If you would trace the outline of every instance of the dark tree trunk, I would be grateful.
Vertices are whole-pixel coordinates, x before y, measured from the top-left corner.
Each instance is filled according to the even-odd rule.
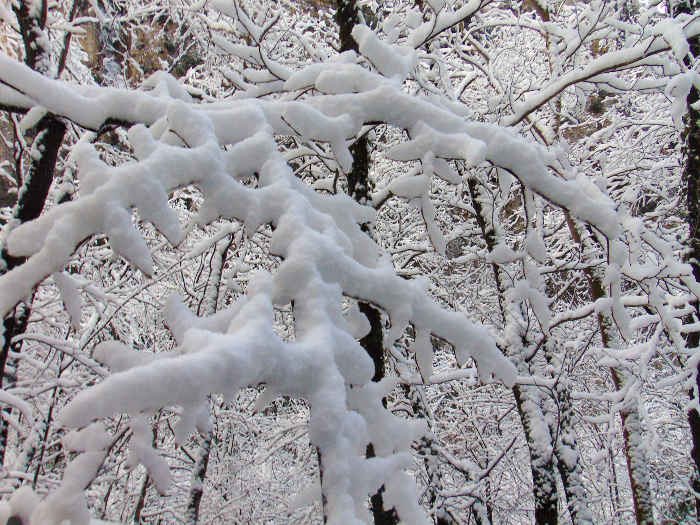
[[[64,138],[66,127],[64,123],[52,116],[46,116],[38,123],[34,147],[43,153],[40,158],[32,160],[27,174],[22,182],[13,215],[19,223],[30,221],[38,217],[42,212],[53,178],[59,150]],[[8,367],[8,358],[10,351],[19,352],[22,346],[22,342],[12,342],[15,337],[25,332],[31,311],[31,299],[24,303],[20,303],[3,319],[3,345],[0,351],[0,387],[7,388],[14,384],[16,376],[14,368]],[[24,262],[24,258],[11,256],[3,246],[0,257],[7,271],[11,270]],[[0,420],[0,464],[4,463],[8,429],[5,417]]]
[[[25,54],[24,62],[29,67],[41,73],[47,73],[46,50],[40,43],[46,22],[48,11],[48,0],[42,0],[41,5],[41,13],[33,13],[39,16],[32,16],[32,2],[27,0],[22,0],[13,4],[12,8],[15,13],[23,39]]]
[[[385,510],[383,504],[383,499],[384,487],[382,486],[375,494],[370,497],[370,507],[375,525],[395,525],[398,523],[399,519],[394,509]],[[375,457],[374,446],[370,443],[367,448],[366,455],[368,458]]]
[[[634,403],[620,409],[625,455],[632,494],[634,511],[637,525],[654,525],[653,506],[653,499],[649,479],[649,470],[647,457],[642,438],[641,420],[638,407]],[[569,216],[566,217],[573,240],[580,246],[582,254],[600,253],[603,249],[595,238],[590,226],[579,224]],[[622,348],[622,343],[614,320],[609,311],[602,311],[596,316],[604,348]],[[598,268],[588,268],[583,271],[588,279],[591,300],[595,301],[608,297],[604,283],[604,277]],[[610,368],[611,376],[616,390],[620,391],[629,379],[618,369]]]
[[[553,452],[553,446],[551,435],[548,443],[542,443],[543,437],[537,429],[546,424],[537,399],[533,397],[526,387],[515,385],[512,390],[530,454],[530,467],[533,483],[533,494],[535,502],[535,525],[558,525],[558,497]],[[492,251],[496,244],[495,229],[490,217],[485,211],[482,201],[485,197],[483,193],[483,189],[474,177],[467,177],[467,184],[472,206],[476,213],[476,220],[488,251]],[[501,318],[505,325],[508,314],[505,305],[506,290],[503,282],[508,282],[502,274],[502,270],[499,265],[494,263],[492,268],[497,289]],[[529,373],[528,366],[522,356],[522,349],[528,348],[528,341],[523,339],[521,349],[515,348],[509,349],[508,352],[522,373]]]
[[[335,17],[339,28],[340,51],[343,52],[350,50],[358,51],[358,46],[351,34],[355,24],[359,22],[358,11],[356,4],[356,0],[337,0],[337,9]]]
[[[141,523],[141,515],[145,505],[146,498],[149,482],[150,484],[150,478],[147,474],[142,483],[141,488],[139,492],[139,497],[136,504],[133,520],[132,519],[133,523],[137,525]]]
[[[689,231],[687,261],[691,266],[695,280],[700,282],[700,122],[700,112],[692,107],[700,98],[697,88],[693,84],[687,98],[687,113],[685,121],[685,128],[682,135],[684,156],[683,179],[686,189],[687,218]],[[691,457],[695,466],[695,472],[691,484],[696,495],[695,500],[696,516],[700,519],[700,482],[700,414],[696,407],[700,391],[700,363],[694,373],[694,385],[690,392],[691,401],[688,416],[692,444]],[[699,6],[697,0],[686,0],[678,2],[672,2],[670,11],[674,17],[683,14],[693,14]],[[700,342],[700,332],[690,332],[686,338],[686,344],[689,349],[698,349]],[[696,57],[700,56],[700,38],[696,37],[689,40],[691,54]],[[693,304],[696,319],[700,321],[700,305],[697,300]]]
[[[369,150],[366,136],[362,136],[351,146],[350,151],[353,157],[353,163],[352,170],[347,174],[348,194],[357,202],[361,204],[367,204],[370,190],[369,181]],[[372,380],[378,383],[385,375],[385,362],[383,342],[383,330],[380,312],[371,304],[364,302],[359,302],[359,310],[366,316],[370,326],[370,332],[359,341],[373,361],[376,369]],[[351,35],[354,26],[359,23],[358,10],[355,0],[337,0],[336,20],[339,28],[340,52],[359,49]],[[383,486],[370,499],[370,505],[375,525],[396,525],[399,519],[394,509],[385,510],[383,506]],[[375,457],[373,444],[368,444],[366,457]]]
[[[537,402],[529,394],[526,390],[517,385],[513,387],[513,392],[528,446],[530,457],[531,472],[533,480],[533,490],[535,502],[535,525],[558,525],[558,509],[557,505],[558,499],[554,464],[551,449],[551,441],[544,452],[540,442],[542,438],[539,434],[538,429],[544,422],[544,416],[539,409],[533,410],[537,406]]]
[[[19,223],[30,221],[38,217],[43,210],[54,175],[58,154],[66,132],[66,124],[52,115],[47,115],[40,120],[36,127],[33,148],[41,154],[38,158],[32,157],[28,172],[24,174],[16,173],[17,178],[22,180],[13,214],[14,219]],[[25,50],[25,63],[33,69],[42,73],[47,73],[49,61],[46,51],[42,46],[48,3],[44,0],[41,4],[41,12],[33,16],[28,1],[19,2],[13,6],[23,38]],[[14,381],[16,370],[8,368],[8,359],[10,351],[17,352],[21,351],[21,342],[13,343],[13,338],[25,332],[31,309],[31,298],[27,298],[28,303],[20,303],[3,318],[3,345],[0,351],[0,387],[8,388]],[[0,251],[0,274],[8,271],[23,263],[25,258],[11,256],[4,245]],[[5,416],[0,421],[0,464],[4,464],[8,427]],[[4,409],[7,417],[9,409]]]
[[[574,430],[574,412],[568,387],[556,389],[557,403],[559,410],[558,429],[554,443],[554,451],[557,458],[557,465],[566,497],[567,505],[573,525],[593,525],[593,520],[587,504],[586,493],[579,453]]]
[[[360,340],[360,343],[374,362],[375,370],[372,381],[378,382],[385,377],[385,364],[383,342],[383,333],[380,312],[370,304],[363,302],[358,303],[360,312],[366,316],[370,324],[370,332]]]

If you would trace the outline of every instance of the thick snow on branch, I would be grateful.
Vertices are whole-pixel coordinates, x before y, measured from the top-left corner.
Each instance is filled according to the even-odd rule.
[[[361,68],[356,53],[344,53],[334,62],[312,65],[296,73],[274,69],[275,78],[288,90],[313,88],[321,94],[298,100],[231,99],[211,104],[195,104],[173,78],[161,73],[146,81],[147,92],[79,87],[46,78],[5,57],[0,57],[0,105],[54,113],[92,130],[112,121],[133,124],[128,137],[138,161],[110,167],[90,144],[80,143],[71,151],[80,176],[80,196],[13,230],[6,241],[10,252],[29,260],[0,278],[0,311],[4,314],[44,279],[53,274],[76,325],[80,320],[74,284],[61,273],[78,245],[95,234],[106,234],[113,250],[149,276],[157,272],[148,246],[132,219],[134,209],[175,245],[184,238],[176,214],[167,203],[172,190],[194,185],[204,194],[197,221],[205,225],[219,218],[239,221],[250,236],[265,224],[274,227],[269,252],[283,259],[274,274],[259,274],[251,281],[244,299],[209,318],[197,318],[174,299],[166,310],[167,323],[179,345],[176,351],[143,359],[118,343],[104,343],[95,350],[95,358],[113,370],[109,378],[77,395],[58,418],[66,427],[81,428],[100,418],[128,412],[132,419],[132,456],[145,465],[161,493],[170,481],[164,462],[150,446],[143,417],[164,406],[182,407],[178,438],[207,427],[207,396],[214,392],[233,397],[241,388],[265,384],[268,393],[302,397],[310,402],[310,438],[320,453],[329,524],[362,523],[367,496],[385,485],[385,504],[394,507],[404,523],[427,523],[405,470],[410,464],[410,444],[425,432],[423,425],[393,417],[381,404],[392,383],[372,384],[373,363],[357,340],[364,335],[368,325],[342,311],[349,297],[381,307],[392,323],[384,344],[391,346],[411,323],[415,330],[417,360],[425,382],[432,376],[432,336],[451,342],[461,363],[473,357],[482,380],[514,384],[517,370],[501,353],[489,332],[460,313],[444,310],[429,298],[422,283],[398,278],[392,264],[359,226],[375,220],[376,212],[344,195],[322,196],[296,178],[277,146],[276,136],[294,136],[303,141],[329,143],[339,168],[346,173],[352,169],[351,141],[369,124],[384,123],[407,131],[412,139],[391,149],[388,156],[399,161],[421,160],[423,173],[397,179],[383,191],[409,199],[419,199],[431,240],[439,251],[445,246],[428,193],[433,174],[456,184],[461,180],[447,162],[457,159],[474,166],[491,164],[517,177],[523,185],[614,239],[624,231],[613,202],[594,185],[566,171],[552,151],[527,141],[506,127],[474,122],[427,99],[405,93],[400,84],[416,65],[413,50],[382,43],[368,27],[354,28],[361,52],[382,75]],[[565,86],[636,59],[637,48],[607,55],[589,71],[571,73],[529,99],[508,124],[514,124]],[[481,5],[472,1],[456,12],[437,7],[431,26],[419,27],[412,39],[422,39],[468,16]],[[274,308],[292,303],[294,315],[294,340],[283,340],[274,332]],[[263,61],[258,49],[240,46],[229,51]],[[103,453],[99,447],[91,451],[89,472],[97,472]],[[76,513],[82,512],[81,483],[73,483]],[[259,187],[244,186],[240,181],[256,174]],[[377,458],[364,458],[368,443],[373,443]],[[48,498],[41,508],[48,513],[56,498]],[[566,179],[552,173],[552,166],[565,173]],[[529,287],[520,294],[535,297]]]
[[[330,142],[343,169],[350,169],[351,161],[346,143],[369,117],[362,106],[377,110],[390,93],[382,89],[352,98],[348,112],[337,114],[327,109],[328,103],[238,101],[200,107],[172,97],[172,89],[158,89],[159,98],[139,92],[100,90],[84,95],[65,85],[32,75],[15,65],[5,71],[8,82],[38,84],[29,94],[39,105],[94,128],[109,119],[143,119],[151,128],[138,124],[128,131],[138,161],[111,167],[102,162],[93,146],[81,142],[72,153],[82,179],[79,199],[55,207],[42,217],[17,228],[7,240],[10,252],[30,257],[27,263],[0,277],[0,308],[5,313],[47,275],[59,275],[78,244],[96,233],[106,233],[114,250],[148,275],[155,272],[148,247],[130,217],[134,208],[174,245],[183,238],[175,213],[167,205],[170,190],[196,184],[205,196],[198,217],[203,224],[219,217],[240,220],[251,234],[264,224],[274,225],[270,251],[284,259],[274,275],[261,274],[250,283],[244,303],[229,308],[227,323],[203,323],[192,316],[169,314],[169,326],[182,342],[177,352],[148,362],[134,361],[117,345],[97,349],[96,357],[116,372],[103,382],[79,394],[59,416],[64,425],[76,428],[123,411],[132,415],[134,457],[145,465],[161,491],[168,485],[163,461],[150,450],[141,415],[167,405],[182,406],[180,438],[203,425],[202,409],[210,392],[233,395],[241,388],[263,383],[274,393],[305,397],[311,404],[310,437],[321,453],[329,523],[361,523],[366,497],[385,485],[387,503],[393,505],[405,523],[426,523],[404,470],[410,464],[409,445],[425,431],[422,425],[395,418],[381,405],[385,391],[370,384],[374,366],[357,340],[357,323],[348,322],[341,311],[346,296],[361,299],[380,306],[393,322],[387,345],[399,337],[410,322],[422,334],[433,334],[454,344],[459,360],[474,358],[484,381],[495,378],[511,385],[515,379],[515,368],[503,357],[486,329],[470,322],[463,314],[443,310],[430,299],[420,283],[402,280],[359,226],[374,219],[375,212],[345,196],[320,196],[295,177],[273,140],[276,133],[298,134],[305,138]],[[273,330],[273,306],[294,303],[295,341],[282,341]],[[73,501],[75,516],[83,516],[82,481],[65,485],[63,499]],[[96,474],[103,451],[86,452],[76,464],[88,463],[86,475]],[[258,173],[259,189],[244,187],[237,179]],[[423,374],[431,376],[429,344],[421,356]],[[478,144],[465,135],[449,152],[464,156],[462,144]],[[42,516],[51,513],[59,498],[49,497],[42,505]],[[377,458],[365,459],[365,451],[368,443],[375,443]],[[126,109],[136,104],[148,106],[139,114]],[[49,87],[55,87],[62,96],[54,98]],[[420,120],[414,117],[407,127],[415,127]],[[62,506],[58,515],[70,516]],[[227,152],[221,144],[233,145]]]
[[[469,0],[456,10],[445,9],[445,2],[437,2],[431,3],[431,7],[434,9],[435,13],[431,20],[425,22],[414,29],[409,36],[409,42],[414,48],[418,48],[443,31],[467,19],[476,13],[485,4],[480,0]]]
[[[519,123],[531,113],[572,85],[592,79],[602,74],[612,72],[631,65],[638,65],[650,56],[672,49],[678,55],[682,55],[683,51],[680,40],[687,43],[686,39],[696,37],[700,32],[700,21],[694,20],[683,28],[675,22],[665,20],[656,24],[656,30],[652,32],[652,36],[633,46],[606,53],[582,67],[576,69],[554,79],[547,85],[527,96],[524,101],[517,104],[512,115],[502,119],[501,124],[509,126]]]
[[[423,149],[433,147],[435,155],[478,162],[483,155],[486,161],[510,171],[533,190],[614,238],[620,232],[619,221],[611,201],[597,190],[581,194],[579,184],[573,180],[563,180],[549,173],[548,166],[556,163],[556,158],[545,149],[525,141],[513,132],[495,125],[468,122],[433,103],[404,93],[399,88],[386,83],[367,92],[319,96],[302,102],[234,100],[205,106],[177,102],[163,93],[158,98],[144,92],[130,92],[110,89],[91,89],[89,96],[73,90],[67,85],[35,74],[21,64],[0,56],[0,65],[11,65],[0,73],[0,80],[22,84],[23,91],[30,91],[37,104],[86,126],[95,128],[113,118],[155,124],[151,131],[137,126],[130,131],[137,154],[143,155],[142,162],[110,169],[102,164],[88,145],[79,146],[74,154],[92,192],[80,201],[59,206],[43,216],[39,220],[23,225],[9,236],[9,248],[15,255],[33,255],[27,264],[0,278],[0,311],[7,311],[46,276],[61,270],[78,243],[96,233],[108,233],[115,249],[148,275],[153,267],[145,245],[128,219],[128,210],[136,206],[144,219],[152,221],[171,242],[179,242],[179,227],[164,197],[170,190],[192,184],[200,185],[207,196],[200,212],[202,222],[208,222],[219,216],[243,219],[253,232],[260,224],[275,222],[280,217],[260,203],[274,201],[265,196],[276,191],[265,188],[255,192],[233,183],[228,166],[245,165],[252,175],[267,159],[259,154],[276,148],[272,139],[266,142],[263,136],[252,137],[248,131],[296,134],[309,139],[331,142],[342,169],[349,170],[350,156],[344,139],[358,133],[364,123],[382,121],[419,134]],[[349,215],[343,215],[353,204],[345,204],[333,213],[344,231],[353,222],[368,222],[372,216],[361,217],[370,211],[352,211]],[[326,211],[330,199],[308,196]],[[210,127],[212,141],[202,142],[199,133]],[[162,142],[179,142],[183,138],[190,149],[170,146]],[[234,144],[235,148],[224,155],[219,149],[220,144]],[[361,233],[354,235],[353,243],[368,244]],[[156,149],[152,131],[162,139]],[[298,190],[309,195],[314,192],[308,188]],[[178,135],[177,128],[186,123],[184,131]],[[143,112],[127,109],[144,107]],[[33,89],[25,90],[23,80]],[[176,123],[180,117],[188,122]]]

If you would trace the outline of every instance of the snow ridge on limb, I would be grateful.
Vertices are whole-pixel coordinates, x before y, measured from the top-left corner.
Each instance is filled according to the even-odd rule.
[[[679,37],[685,39],[696,37],[700,32],[700,21],[694,20],[682,27],[667,20],[663,20],[656,24],[650,33],[652,36],[633,46],[616,51],[606,53],[583,67],[576,69],[558,77],[532,95],[527,96],[524,101],[515,106],[515,113],[501,120],[502,125],[511,126],[520,122],[537,109],[561,93],[568,87],[577,83],[595,79],[600,75],[619,70],[631,65],[640,64],[646,59],[654,55],[670,50],[682,54],[676,49],[681,46]]]
[[[88,146],[80,146],[75,155],[88,187],[77,202],[62,206],[10,238],[11,248],[32,256],[26,275],[30,281],[61,270],[77,243],[97,232],[108,232],[113,248],[147,273],[155,272],[147,247],[131,224],[131,209],[135,207],[175,244],[181,237],[179,226],[166,203],[169,190],[196,183],[206,196],[199,217],[203,224],[220,217],[240,219],[250,233],[266,222],[276,225],[271,251],[285,259],[275,276],[262,276],[250,289],[248,298],[216,335],[183,317],[178,327],[170,326],[183,336],[179,354],[118,373],[94,389],[79,396],[63,416],[66,424],[85,425],[81,411],[93,418],[124,411],[134,414],[175,403],[192,412],[211,390],[232,393],[243,386],[265,382],[272,391],[307,397],[312,403],[312,441],[324,450],[324,488],[333,520],[352,523],[352,506],[384,483],[390,501],[393,487],[405,487],[401,472],[406,460],[399,447],[370,462],[363,457],[362,443],[379,441],[379,430],[370,428],[368,411],[349,409],[347,385],[365,385],[368,365],[337,309],[344,296],[358,297],[386,309],[392,320],[390,339],[398,337],[410,322],[425,343],[431,333],[455,343],[459,359],[476,358],[483,379],[496,377],[509,384],[514,376],[485,329],[466,323],[464,315],[446,312],[427,299],[420,285],[397,278],[392,268],[382,264],[375,246],[371,245],[356,224],[373,220],[374,211],[354,204],[348,198],[319,196],[294,177],[276,147],[273,135],[298,135],[303,139],[330,142],[340,167],[348,169],[346,140],[357,134],[366,123],[380,120],[407,129],[422,147],[421,160],[458,158],[476,164],[486,161],[514,173],[528,187],[615,237],[621,229],[613,205],[598,193],[580,195],[574,182],[557,178],[547,172],[555,159],[546,149],[529,144],[502,128],[470,122],[429,102],[403,93],[388,81],[361,93],[311,98],[303,102],[229,101],[214,105],[197,106],[173,100],[167,92],[157,99],[158,109],[143,116],[152,127],[136,126],[130,132],[139,163],[108,169]],[[271,331],[271,307],[294,300],[298,339],[293,344],[282,341]],[[430,379],[430,344],[421,345],[421,372]],[[253,190],[236,183],[238,178],[257,172],[261,188]],[[124,92],[97,91],[95,100],[124,100]],[[199,413],[183,419],[182,436],[198,425]],[[402,518],[418,511],[396,495]],[[337,86],[329,69],[316,79]],[[19,289],[0,279],[0,289],[17,294]],[[411,428],[393,434],[417,436],[421,429]],[[380,394],[372,394],[373,405],[381,414]],[[150,392],[147,399],[129,397],[131,392]],[[160,391],[165,384],[184,386],[174,391]],[[357,471],[368,471],[364,479],[347,475]],[[234,144],[230,152],[221,152],[221,144]],[[393,188],[408,198],[415,193]]]
[[[427,297],[422,287],[398,278],[391,267],[381,262],[376,245],[372,250],[358,223],[374,219],[374,211],[343,196],[325,197],[317,194],[296,179],[275,145],[267,115],[280,127],[286,113],[296,122],[319,111],[289,113],[289,106],[260,105],[263,110],[244,113],[258,118],[245,124],[255,135],[240,134],[240,118],[224,121],[179,101],[169,100],[164,119],[150,130],[139,124],[130,130],[139,161],[113,168],[103,164],[92,147],[82,143],[74,154],[79,168],[86,178],[86,191],[77,200],[59,206],[9,239],[11,249],[31,256],[28,263],[0,280],[4,309],[28,282],[36,282],[62,269],[79,242],[97,232],[107,232],[114,249],[144,271],[155,272],[147,247],[129,219],[134,207],[174,243],[181,239],[179,224],[167,204],[168,191],[196,183],[204,192],[201,223],[219,217],[239,219],[250,233],[266,222],[276,226],[270,250],[284,259],[277,273],[251,282],[246,303],[236,308],[221,335],[195,326],[199,322],[181,313],[170,320],[185,325],[171,328],[183,337],[178,354],[124,367],[102,383],[78,395],[59,418],[69,427],[81,427],[98,418],[126,411],[138,422],[143,413],[174,404],[184,407],[179,437],[193,430],[201,420],[196,409],[211,391],[231,395],[244,386],[265,383],[275,392],[306,397],[311,402],[311,440],[324,454],[324,493],[328,499],[329,523],[359,523],[365,497],[385,485],[387,498],[407,523],[426,522],[403,470],[410,462],[407,444],[424,433],[422,424],[402,422],[387,412],[381,404],[382,391],[368,391],[362,409],[349,409],[347,388],[354,384],[357,396],[372,377],[372,363],[351,333],[341,309],[344,296],[357,297],[385,308],[396,328],[390,337],[398,337],[408,323],[457,344],[459,358],[475,357],[484,378],[494,377],[510,384],[516,379],[513,367],[502,357],[489,333],[460,314],[444,311]],[[296,342],[283,342],[273,331],[273,305],[285,304],[295,301]],[[240,184],[227,168],[238,164],[231,154],[240,155],[240,164],[259,174],[260,189],[249,189]],[[161,464],[143,443],[135,455],[158,478],[160,491],[168,483]],[[367,442],[381,442],[382,435],[395,437],[383,455],[369,460],[364,457]],[[219,148],[223,138],[236,137],[236,148],[226,153]],[[96,475],[103,453],[96,450],[88,471]],[[100,360],[112,362],[104,352],[120,352],[118,344],[98,350]],[[322,126],[312,134],[324,135],[323,118],[313,123]],[[250,158],[262,151],[268,153],[254,163]],[[84,483],[72,484],[77,498]],[[266,133],[269,148],[260,147]]]
[[[545,149],[522,139],[514,133],[499,126],[466,121],[461,117],[426,100],[404,93],[399,86],[390,85],[382,75],[376,75],[376,79],[383,79],[379,86],[365,92],[314,97],[301,102],[233,101],[192,106],[211,114],[219,135],[228,112],[243,107],[251,108],[257,106],[263,110],[267,121],[278,134],[298,133],[307,138],[331,142],[343,169],[348,169],[348,154],[335,127],[340,124],[345,138],[359,132],[363,123],[380,121],[410,130],[422,122],[424,134],[429,138],[429,132],[467,135],[461,140],[482,141],[486,146],[485,160],[512,173],[535,192],[593,225],[613,239],[620,232],[619,220],[612,204],[601,192],[598,196],[580,195],[577,182],[563,180],[549,173],[548,165],[556,164],[554,156]],[[46,93],[67,91],[68,85],[44,78],[28,70],[34,83],[42,87],[33,91],[37,103],[82,125],[97,127],[111,119],[150,124],[160,119],[166,112],[166,98],[156,98],[146,93],[94,88],[91,97],[70,93],[71,102],[58,104]],[[311,118],[320,117],[300,108],[306,106],[314,107],[329,119],[318,121],[309,128]],[[449,158],[459,158],[470,161],[475,160],[459,151],[449,152],[435,152],[438,157],[442,154]],[[148,106],[149,101],[153,103],[146,112],[131,112],[120,108]],[[328,70],[318,77],[333,85],[338,84],[330,80],[333,72]],[[13,70],[24,66],[14,62]],[[4,80],[5,73],[0,73],[0,80]],[[286,118],[295,117],[296,123]],[[435,135],[433,141],[443,137]]]

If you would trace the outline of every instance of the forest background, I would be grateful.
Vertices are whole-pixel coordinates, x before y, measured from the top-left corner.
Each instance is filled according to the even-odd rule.
[[[696,71],[700,29],[696,2],[432,0],[401,1],[185,0],[10,0],[0,5],[0,311],[1,316],[0,523],[169,523],[690,524],[700,517],[700,408],[698,404],[700,262],[700,80]]]

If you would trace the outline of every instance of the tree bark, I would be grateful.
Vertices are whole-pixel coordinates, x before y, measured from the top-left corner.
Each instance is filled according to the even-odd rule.
[[[15,174],[22,180],[13,214],[14,224],[20,224],[37,218],[43,210],[54,175],[58,154],[66,132],[66,124],[53,115],[47,115],[38,122],[32,148],[38,155],[32,155],[27,174]],[[41,11],[32,13],[30,6],[31,2],[23,1],[13,5],[25,46],[25,63],[34,70],[43,73],[47,72],[50,64],[48,52],[41,44],[45,39],[44,29],[47,15],[48,3],[44,0],[41,4]],[[21,342],[13,344],[13,338],[25,332],[31,311],[31,298],[25,303],[20,303],[3,320],[2,345],[0,352],[0,387],[9,388],[14,382],[17,372],[7,373],[8,359],[10,351],[17,352],[21,351]],[[0,250],[0,273],[4,273],[23,263],[25,258],[11,256],[4,245]],[[8,430],[5,416],[0,421],[0,464],[4,464]],[[8,417],[9,408],[2,411]]]
[[[632,403],[627,403],[620,410],[625,454],[633,500],[636,521],[637,525],[650,525],[654,524],[653,507],[653,501],[649,480],[648,463],[642,440],[642,429],[638,406]],[[580,245],[583,254],[594,253],[599,253],[602,249],[589,227],[578,224],[571,217],[567,216],[568,225],[574,241]],[[600,311],[597,316],[598,324],[603,345],[607,348],[620,348],[622,344],[613,318],[609,311]],[[589,282],[591,300],[595,301],[607,297],[603,277],[599,272],[588,267],[584,272]],[[628,379],[618,370],[611,367],[610,372],[615,388],[620,391]]]
[[[535,501],[535,525],[558,525],[558,499],[551,436],[548,443],[541,443],[542,435],[542,429],[547,426],[537,398],[531,395],[529,391],[515,384],[513,391],[518,411],[524,430],[530,456],[530,464],[533,483],[533,493]],[[549,435],[548,429],[545,434]]]
[[[533,492],[535,503],[535,524],[540,525],[558,525],[558,499],[552,439],[539,403],[539,399],[531,393],[529,389],[516,385],[512,389],[530,455],[530,467],[533,483]],[[489,215],[484,208],[482,191],[478,181],[473,177],[467,177],[467,183],[472,205],[476,213],[476,220],[488,251],[492,252],[496,244],[496,232]],[[492,268],[497,289],[501,319],[505,325],[509,315],[505,305],[505,279],[498,264],[492,262]],[[522,354],[529,345],[524,335],[521,339],[522,344],[520,348],[509,348],[507,352],[518,368],[520,373],[529,374],[529,367]],[[549,435],[549,443],[542,443],[542,435]]]
[[[58,153],[66,131],[65,124],[52,116],[46,116],[39,122],[34,147],[42,153],[38,159],[32,159],[29,170],[24,179],[18,195],[18,201],[14,210],[13,217],[18,224],[37,218],[43,209],[53,179]],[[12,342],[15,337],[25,332],[31,311],[31,297],[25,302],[20,303],[3,319],[3,344],[0,353],[0,387],[11,388],[16,379],[16,371],[8,369],[8,359],[10,352],[21,352],[22,342]],[[7,272],[24,263],[25,258],[11,256],[4,246],[0,252],[0,261]],[[8,426],[4,417],[0,422],[0,464],[4,463]],[[3,412],[8,413],[7,407]]]
[[[561,381],[556,391],[557,399],[557,404],[559,408],[558,429],[555,433],[554,442],[554,453],[557,459],[557,467],[566,496],[567,505],[573,525],[593,525],[593,520],[587,502],[585,486],[580,461],[580,457],[574,429],[574,413],[568,385],[561,386]]]
[[[369,155],[368,142],[366,136],[362,136],[349,148],[353,158],[353,165],[351,171],[347,174],[348,194],[357,202],[361,204],[367,204],[370,190],[369,179]],[[375,371],[372,381],[379,382],[385,375],[385,362],[383,342],[383,330],[380,312],[371,304],[364,302],[358,302],[359,310],[366,316],[370,326],[370,332],[360,340],[360,343],[372,359],[375,366]],[[340,52],[352,50],[358,51],[358,46],[351,35],[354,26],[359,22],[358,9],[355,0],[337,0],[336,20],[339,30]],[[394,509],[385,510],[383,506],[383,486],[370,498],[370,506],[375,525],[394,525],[398,523],[398,517]],[[375,455],[373,445],[369,443],[366,455],[369,459]],[[370,230],[364,229],[369,234]]]
[[[700,94],[695,86],[691,85],[687,98],[687,113],[685,117],[685,127],[682,133],[684,160],[682,178],[686,193],[688,233],[686,261],[691,265],[695,280],[700,282],[700,112],[692,106],[700,100]],[[691,484],[695,494],[695,504],[696,516],[700,521],[700,407],[698,401],[700,397],[700,363],[693,372],[693,384],[689,392],[690,398],[688,416],[691,438],[691,458],[695,466],[695,470]],[[686,0],[682,1],[670,2],[669,11],[674,18],[682,14],[693,14],[700,6],[696,0]],[[691,332],[686,335],[686,347],[700,352],[700,332]],[[700,56],[700,38],[696,37],[688,40],[691,54],[695,57]],[[700,321],[700,304],[697,298],[693,304],[695,319]]]
[[[24,61],[27,66],[41,73],[46,74],[49,68],[48,51],[43,45],[46,41],[41,37],[45,37],[44,33],[48,12],[48,0],[41,0],[39,11],[35,9],[38,2],[33,2],[29,0],[21,0],[18,2],[13,2],[12,8],[16,15],[23,41],[25,52],[25,56]]]

